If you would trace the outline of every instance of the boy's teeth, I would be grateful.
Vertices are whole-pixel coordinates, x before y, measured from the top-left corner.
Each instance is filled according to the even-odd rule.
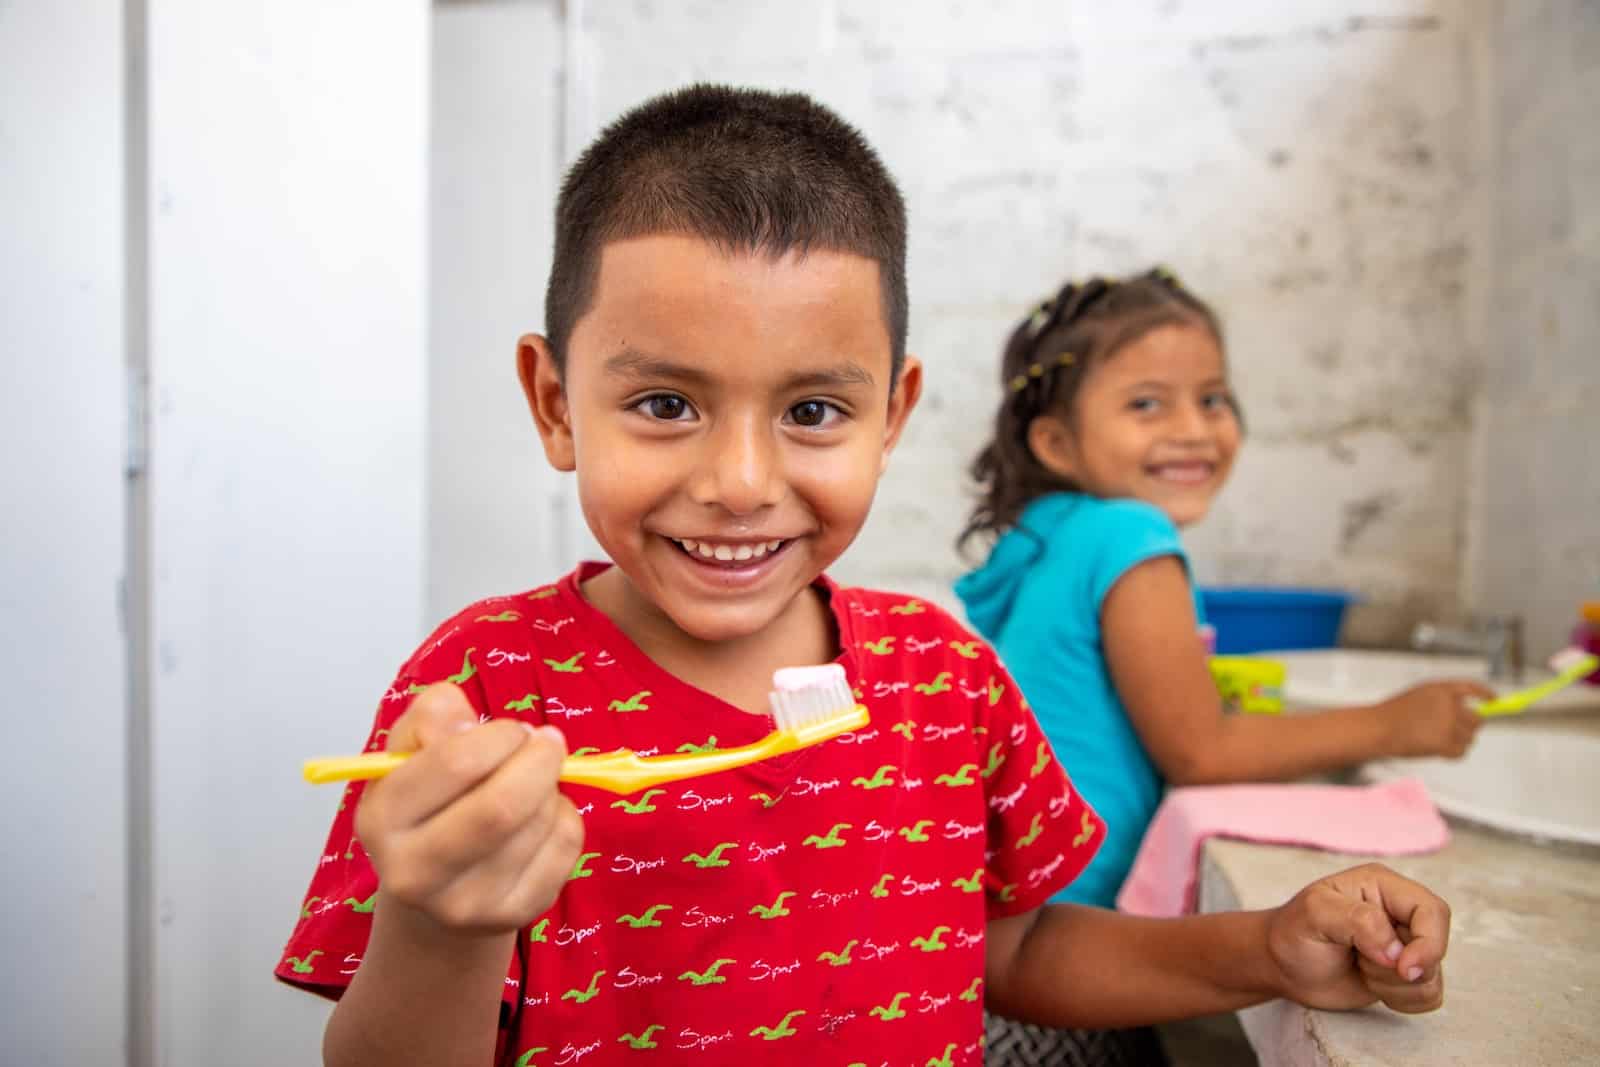
[[[764,558],[769,552],[774,552],[784,544],[783,539],[777,539],[752,545],[747,543],[736,545],[721,544],[715,545],[694,539],[684,538],[675,540],[687,551],[704,559],[730,562]]]

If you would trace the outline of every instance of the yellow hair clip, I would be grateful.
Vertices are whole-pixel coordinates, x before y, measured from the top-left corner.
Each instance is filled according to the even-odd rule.
[[[1044,300],[1033,311],[1028,321],[1027,328],[1030,335],[1037,334],[1047,321],[1052,307],[1052,301]]]

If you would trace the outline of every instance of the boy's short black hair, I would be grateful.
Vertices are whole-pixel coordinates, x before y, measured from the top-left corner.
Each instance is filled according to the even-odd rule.
[[[813,247],[862,255],[878,263],[892,358],[891,384],[896,380],[904,356],[908,308],[905,272],[906,223],[903,199],[892,177],[860,132],[806,95],[700,84],[655,97],[615,120],[581,155],[565,177],[556,206],[554,255],[546,296],[546,331],[557,365],[564,368],[570,333],[593,299],[601,249],[607,241],[655,233],[689,234],[730,250],[781,253]]]

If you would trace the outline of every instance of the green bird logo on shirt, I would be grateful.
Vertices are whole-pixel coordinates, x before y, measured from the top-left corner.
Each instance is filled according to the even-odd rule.
[[[790,1021],[799,1016],[807,1013],[803,1010],[797,1009],[786,1014],[776,1027],[757,1026],[749,1032],[751,1037],[759,1036],[768,1041],[776,1040],[794,1035],[799,1032],[789,1025]]]
[[[644,699],[653,695],[650,690],[642,690],[630,696],[625,700],[612,700],[609,704],[609,710],[621,713],[649,710],[649,705],[644,703]]]
[[[650,907],[640,916],[629,914],[624,914],[618,917],[617,922],[625,924],[635,929],[651,927],[660,927],[664,924],[654,916],[660,911],[673,910],[671,905],[665,904],[655,904]]]
[[[638,1049],[654,1048],[658,1047],[658,1043],[651,1039],[654,1032],[665,1029],[661,1024],[652,1024],[636,1036],[628,1032],[617,1038],[619,1042],[627,1043],[631,1048]]]
[[[851,828],[853,824],[845,823],[837,823],[832,826],[825,835],[812,834],[803,839],[802,844],[815,847],[819,849],[826,849],[846,846],[847,842],[840,836],[840,831]]]
[[[882,1006],[875,1006],[869,1010],[869,1015],[885,1021],[893,1021],[903,1018],[908,1014],[900,1006],[901,1002],[910,996],[910,992],[901,992],[896,994],[888,1005]]]
[[[571,999],[580,1004],[586,1003],[597,995],[599,990],[598,983],[600,978],[606,974],[605,969],[594,972],[588,985],[585,989],[570,989],[562,995],[561,999],[565,1001]]]
[[[697,972],[693,970],[687,970],[678,976],[680,981],[688,980],[694,986],[725,983],[727,978],[717,973],[724,965],[733,964],[735,960],[724,958],[719,958],[703,972]]]
[[[895,785],[892,773],[898,769],[895,765],[882,765],[876,771],[871,778],[857,776],[853,779],[851,784],[869,790]]]
[[[727,849],[737,847],[737,843],[729,842],[719,843],[712,851],[703,856],[697,853],[692,852],[684,857],[683,862],[693,862],[697,868],[703,869],[715,867],[725,867],[730,865],[730,861],[721,858],[721,854]]]

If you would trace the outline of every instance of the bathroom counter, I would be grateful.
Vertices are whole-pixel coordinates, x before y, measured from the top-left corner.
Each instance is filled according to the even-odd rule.
[[[1445,962],[1445,1004],[1437,1013],[1409,1017],[1378,1007],[1351,1013],[1324,1012],[1277,1000],[1239,1013],[1239,1018],[1263,1065],[1380,1065],[1515,1064],[1526,1067],[1600,1063],[1600,850],[1551,847],[1452,823],[1452,844],[1430,856],[1384,858],[1381,862],[1435,890],[1452,905],[1452,940]],[[1310,850],[1213,839],[1204,847],[1199,902],[1201,911],[1268,908],[1283,903],[1308,882],[1362,862],[1360,858]]]

